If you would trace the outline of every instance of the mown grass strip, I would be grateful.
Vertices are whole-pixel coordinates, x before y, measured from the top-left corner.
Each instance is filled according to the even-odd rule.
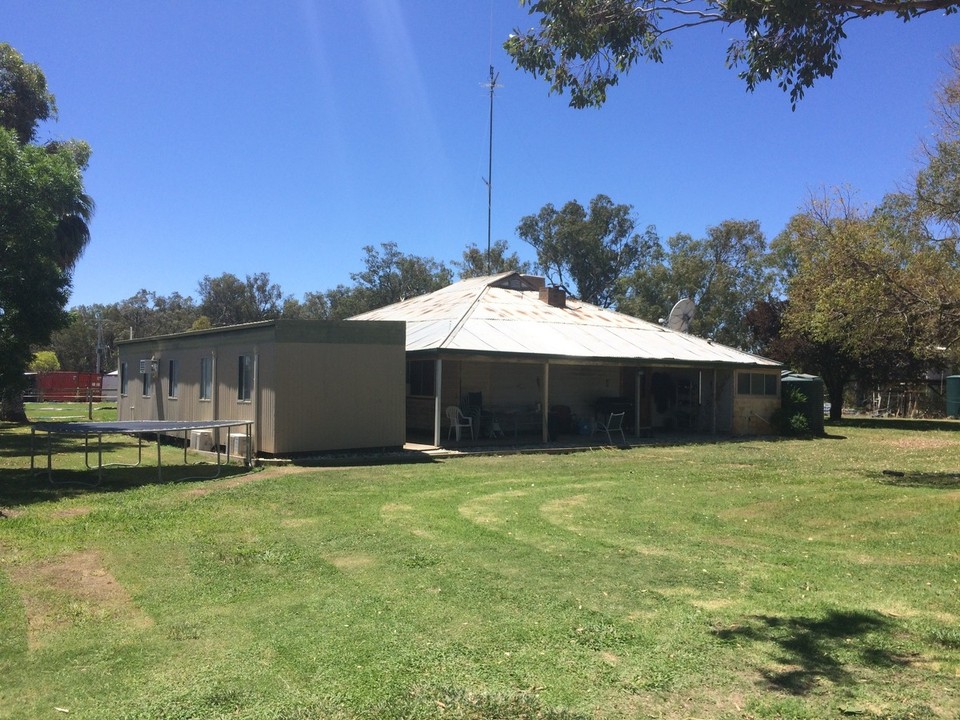
[[[1,608],[0,717],[50,716],[58,706],[81,718],[488,718],[823,718],[850,714],[870,718],[952,718],[960,714],[960,482],[960,441],[953,431],[833,427],[829,440],[735,442],[560,455],[469,458],[423,465],[357,468],[270,470],[215,481],[160,484],[136,477],[80,492],[30,492],[19,479],[23,460],[0,454],[0,494]],[[15,432],[0,430],[5,447]]]

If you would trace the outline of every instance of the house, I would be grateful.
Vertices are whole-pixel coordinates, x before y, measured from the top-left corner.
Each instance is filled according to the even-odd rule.
[[[405,338],[403,322],[358,323],[286,320],[282,319],[165,336],[119,341],[119,381],[118,420],[253,420],[252,453],[263,455],[290,455],[349,449],[402,447],[405,440],[404,406]],[[216,444],[225,445],[225,438],[215,439]]]
[[[546,286],[544,279],[510,272],[460,281],[438,291],[356,316],[351,321],[401,321],[406,323],[406,412],[408,437],[420,436],[436,445],[459,430],[483,436],[533,434],[533,439],[545,442],[559,433],[589,433],[614,412],[624,412],[624,425],[632,435],[669,431],[740,435],[771,433],[771,417],[780,404],[780,363],[570,298],[563,290]],[[458,406],[472,420],[469,428],[453,428],[447,419],[447,409]]]

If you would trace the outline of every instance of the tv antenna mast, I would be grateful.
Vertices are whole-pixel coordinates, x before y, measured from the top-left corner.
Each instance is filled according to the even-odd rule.
[[[494,68],[491,64],[489,68],[490,76],[489,81],[481,86],[489,89],[489,136],[488,159],[488,176],[483,180],[487,187],[488,202],[486,268],[487,275],[491,274],[491,243],[492,221],[492,162],[493,140],[493,126],[494,94],[496,89],[502,86],[497,83],[499,74],[494,72]]]

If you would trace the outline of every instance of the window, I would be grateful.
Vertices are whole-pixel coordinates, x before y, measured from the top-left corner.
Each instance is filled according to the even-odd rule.
[[[411,360],[407,366],[407,376],[408,394],[414,396],[433,396],[435,391],[435,360]]]
[[[200,363],[200,377],[199,400],[212,400],[212,357],[202,357]]]
[[[239,355],[238,374],[238,392],[237,397],[239,401],[250,401],[253,376],[253,360],[251,356],[247,355]]]
[[[119,376],[120,394],[125,397],[128,393],[128,364],[125,362],[121,362],[119,370]]]
[[[147,366],[147,372],[141,373],[142,395],[144,397],[150,397],[151,393],[151,374],[149,370],[149,366]]]
[[[170,359],[168,365],[168,398],[175,399],[178,397],[178,364],[177,360]]]
[[[743,395],[766,396],[776,396],[778,393],[778,374],[770,373],[746,372],[739,372],[737,390],[738,394]]]

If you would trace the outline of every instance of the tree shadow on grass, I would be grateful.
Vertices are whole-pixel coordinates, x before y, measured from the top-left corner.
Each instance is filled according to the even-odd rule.
[[[0,437],[0,463],[14,461],[17,467],[0,467],[0,509],[99,493],[120,492],[151,484],[175,484],[229,477],[250,472],[248,467],[222,464],[218,471],[215,461],[184,464],[180,454],[179,463],[171,460],[170,453],[183,451],[163,444],[164,463],[159,474],[156,463],[156,445],[154,441],[144,441],[140,456],[143,464],[135,465],[138,457],[136,444],[126,437],[104,436],[100,449],[93,439],[86,452],[82,440],[63,436],[35,437],[32,442],[30,433],[3,433]],[[124,449],[130,464],[109,466],[114,454]],[[102,452],[105,465],[100,473],[95,469],[98,463],[98,450]],[[53,471],[48,474],[47,467],[48,440]],[[34,460],[34,470],[29,469],[31,453]]]
[[[887,485],[902,487],[926,488],[952,490],[960,488],[960,473],[904,472],[892,470],[884,470],[879,475],[880,482]]]
[[[104,467],[100,478],[96,470],[58,470],[55,465],[50,482],[45,464],[32,473],[28,470],[0,469],[0,514],[6,508],[92,495],[127,491],[149,485],[164,485],[187,484],[247,474],[252,471],[244,466],[222,465],[218,475],[215,463],[182,464],[164,463],[160,478],[153,458],[153,464],[141,467]]]
[[[828,429],[841,429],[845,427],[850,427],[868,429],[893,430],[893,429],[919,432],[930,431],[960,431],[960,424],[957,420],[945,419],[886,418],[862,416],[846,416],[840,420],[830,420],[825,423]]]
[[[910,660],[887,650],[883,641],[894,629],[890,620],[876,613],[830,610],[822,618],[800,617],[752,616],[743,625],[714,629],[714,635],[725,642],[740,643],[746,640],[758,643],[773,643],[777,648],[776,661],[779,668],[759,668],[758,672],[771,688],[795,695],[805,695],[814,690],[821,681],[827,681],[835,685],[850,686],[858,682],[856,667],[885,668],[904,667]]]

